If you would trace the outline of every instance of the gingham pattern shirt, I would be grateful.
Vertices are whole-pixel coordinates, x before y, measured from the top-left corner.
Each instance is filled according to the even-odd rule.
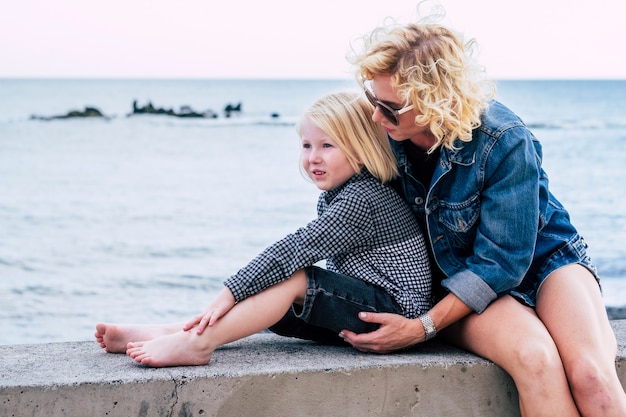
[[[402,308],[405,317],[414,318],[431,307],[431,272],[424,237],[413,214],[402,199],[389,187],[381,183],[365,170],[336,189],[323,192],[318,199],[318,218],[270,246],[237,273],[224,282],[238,302],[271,286],[287,279],[296,271],[326,259],[326,268],[383,287]]]

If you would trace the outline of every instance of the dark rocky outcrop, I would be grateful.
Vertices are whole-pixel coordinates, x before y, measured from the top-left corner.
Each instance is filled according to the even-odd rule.
[[[227,104],[224,109],[224,114],[226,118],[230,118],[232,113],[241,113],[242,109],[241,111],[242,104],[240,101],[238,104],[234,105],[230,103]]]
[[[100,110],[94,107],[85,107],[85,110],[81,111],[75,110],[70,111],[66,114],[62,115],[48,116],[42,116],[32,115],[30,118],[34,120],[55,120],[59,119],[80,118],[96,117],[109,119]]]
[[[203,112],[194,111],[190,106],[186,105],[181,106],[180,111],[176,112],[171,108],[168,109],[155,107],[150,101],[146,106],[140,107],[137,104],[137,100],[134,100],[132,104],[133,110],[129,115],[147,114],[171,116],[185,118],[217,118],[217,114],[210,110]]]

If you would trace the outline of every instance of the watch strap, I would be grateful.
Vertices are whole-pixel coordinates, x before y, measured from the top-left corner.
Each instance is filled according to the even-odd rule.
[[[425,341],[427,341],[435,337],[437,332],[433,321],[432,318],[428,313],[421,314],[418,318],[421,322],[424,328],[425,334]]]

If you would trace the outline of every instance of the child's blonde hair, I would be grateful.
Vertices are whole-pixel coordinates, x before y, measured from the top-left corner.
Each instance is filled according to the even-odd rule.
[[[301,126],[302,118],[307,117],[320,129],[334,141],[345,154],[352,167],[358,172],[364,167],[375,177],[383,183],[389,182],[398,175],[396,161],[390,146],[386,133],[381,126],[372,121],[373,107],[361,93],[344,91],[329,94],[315,101],[304,114],[295,127],[301,138]]]

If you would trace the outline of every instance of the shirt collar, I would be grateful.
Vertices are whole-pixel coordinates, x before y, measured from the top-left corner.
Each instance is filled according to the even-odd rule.
[[[328,204],[350,184],[356,183],[370,178],[374,178],[370,172],[366,168],[362,168],[361,172],[354,175],[344,183],[338,187],[331,190],[324,191],[322,195],[327,204]]]

